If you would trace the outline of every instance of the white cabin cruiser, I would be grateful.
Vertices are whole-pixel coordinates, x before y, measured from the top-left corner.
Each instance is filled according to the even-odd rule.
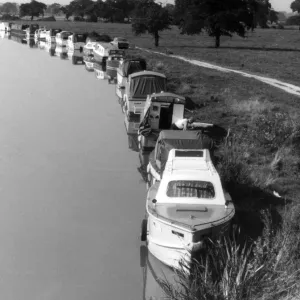
[[[34,39],[37,40],[46,41],[46,35],[47,31],[46,28],[40,28],[36,30],[34,34]]]
[[[57,35],[60,31],[61,33],[61,29],[53,29],[53,28],[45,32],[45,38],[47,43],[56,43],[56,33]]]
[[[142,227],[141,240],[147,241],[148,249],[154,256],[167,265],[179,269],[183,265],[187,267],[191,265],[194,255],[201,250],[205,248],[205,242],[206,238],[213,239],[222,236],[228,232],[230,223],[236,213],[230,195],[223,190],[220,178],[211,160],[208,149],[198,150],[182,150],[172,149],[169,154],[167,163],[161,180],[154,183],[150,188],[147,195],[146,208],[146,219],[143,220]]]
[[[68,39],[71,34],[72,36],[72,32],[66,31],[62,31],[58,33],[57,32],[55,39],[55,41],[58,46],[63,46],[61,47],[67,46],[68,43]]]
[[[118,50],[119,49],[115,46],[109,43],[101,42],[97,42],[94,47],[93,52],[95,61],[98,63],[105,63],[108,57]]]
[[[69,36],[67,42],[67,46],[71,51],[71,49],[76,50],[83,50],[84,45],[85,47],[87,37],[87,33],[83,33],[73,32],[72,35]]]

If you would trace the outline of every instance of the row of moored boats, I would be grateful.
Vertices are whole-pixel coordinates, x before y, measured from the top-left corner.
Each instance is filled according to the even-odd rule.
[[[184,119],[187,102],[185,97],[167,91],[167,78],[164,74],[147,70],[147,63],[145,59],[132,55],[128,56],[126,51],[131,51],[128,42],[123,39],[119,39],[122,43],[108,42],[104,36],[64,31],[56,29],[37,28],[33,26],[24,29],[18,25],[19,34],[51,45],[55,44],[74,52],[72,60],[74,64],[81,62],[88,71],[94,71],[97,78],[107,78],[109,83],[116,83],[116,93],[125,115],[125,122],[127,131],[138,135],[138,143],[141,153],[149,153],[149,160],[146,167],[147,191],[145,215],[141,225],[141,241],[146,243],[149,251],[157,258],[167,265],[178,268],[183,264],[188,266],[198,253],[205,250],[207,240],[222,237],[228,233],[235,211],[230,195],[222,187],[220,177],[214,165],[214,151],[218,143],[228,135],[226,130],[213,124],[194,122],[192,127],[185,130],[171,130],[177,122]],[[15,35],[14,26],[10,26],[10,33]],[[2,22],[0,29],[8,30]]]

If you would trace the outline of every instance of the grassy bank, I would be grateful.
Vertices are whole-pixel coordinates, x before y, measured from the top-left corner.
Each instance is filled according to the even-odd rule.
[[[233,38],[227,37],[222,37],[220,50],[213,48],[214,40],[205,34],[190,36],[180,35],[179,31],[175,26],[173,29],[161,33],[160,46],[155,50],[165,52],[168,48],[173,54],[185,56],[189,58],[197,59],[240,70],[247,71],[283,80],[297,85],[300,81],[300,74],[298,71],[300,63],[300,30],[257,29],[252,33],[250,31],[245,39],[235,36]],[[150,49],[154,49],[154,44],[153,40],[150,36],[146,35],[139,37],[133,35],[130,24],[95,23],[58,21],[56,22],[39,22],[39,24],[49,27],[60,28],[73,31],[90,31],[94,30],[102,33],[106,33],[112,36],[124,36],[138,46]]]
[[[230,138],[219,148],[217,168],[220,173],[223,183],[232,196],[236,207],[238,220],[243,236],[249,237],[247,251],[237,244],[215,246],[202,259],[196,272],[192,287],[186,290],[187,295],[174,295],[175,289],[166,287],[172,299],[283,299],[297,299],[300,260],[299,224],[300,176],[300,98],[255,80],[190,65],[184,62],[134,49],[133,54],[144,57],[147,61],[149,69],[164,73],[168,79],[168,90],[191,98],[197,105],[197,109],[188,113],[196,116],[200,121],[218,124],[230,129]],[[300,36],[298,31],[286,30],[258,30],[246,39],[235,38],[223,40],[222,48],[217,50],[210,48],[213,41],[206,36],[189,37],[181,36],[175,29],[170,32],[163,33],[160,50],[165,51],[167,47],[172,53],[199,59],[274,77],[298,84],[300,77],[298,70],[299,66]],[[153,41],[147,36],[140,38],[132,36],[130,25],[60,22],[49,22],[46,26],[79,31],[96,31],[114,36],[124,36],[140,47],[152,48]],[[207,274],[207,280],[203,279],[203,274]],[[215,257],[218,264],[212,263]],[[275,190],[281,197],[274,195]],[[204,291],[208,297],[204,298]]]

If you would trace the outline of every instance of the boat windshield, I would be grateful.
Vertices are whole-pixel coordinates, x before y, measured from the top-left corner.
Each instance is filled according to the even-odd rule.
[[[194,198],[213,199],[215,196],[215,191],[212,183],[211,182],[201,181],[183,180],[181,181],[171,181],[168,183],[167,192],[167,196],[173,198]]]

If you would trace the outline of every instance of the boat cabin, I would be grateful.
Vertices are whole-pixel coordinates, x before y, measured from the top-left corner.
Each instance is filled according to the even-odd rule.
[[[151,152],[150,156],[149,169],[150,174],[157,180],[160,180],[162,174],[165,168],[166,163],[168,159],[169,153],[172,149],[184,150],[187,149],[192,150],[207,149],[211,151],[213,150],[214,144],[213,139],[201,133],[201,131],[191,131],[169,130],[164,130],[160,132],[160,133],[156,143],[155,149]]]
[[[150,71],[143,71],[130,74],[127,81],[126,81],[124,97],[123,101],[124,101],[126,108],[126,113],[129,117],[136,114],[140,115],[144,109],[146,101],[148,95],[155,93],[159,93],[166,90],[166,77],[164,74]]]
[[[98,41],[94,47],[94,51],[93,49],[95,59],[96,61],[101,63],[106,61],[110,55],[113,55],[113,53],[116,53],[117,47],[109,43],[99,42]]]
[[[62,31],[58,33],[57,32],[55,39],[56,43],[59,45],[65,46],[67,45],[69,36],[72,35],[72,32],[66,31]]]
[[[86,44],[87,35],[89,34],[85,33],[81,33],[73,32],[72,35],[68,36],[68,46],[69,48],[73,48],[77,50],[78,50]]]
[[[151,95],[148,95],[143,113],[142,112],[141,119],[143,123],[144,119],[150,125],[151,129],[156,130],[170,129],[171,125],[180,119],[184,118],[184,110],[186,102],[185,97],[176,94],[165,92],[161,93],[155,93]]]
[[[117,70],[118,89],[119,88],[121,88],[125,86],[126,80],[128,76],[136,72],[138,72],[146,70],[147,65],[145,59],[137,58],[135,59],[126,59],[122,61]]]

